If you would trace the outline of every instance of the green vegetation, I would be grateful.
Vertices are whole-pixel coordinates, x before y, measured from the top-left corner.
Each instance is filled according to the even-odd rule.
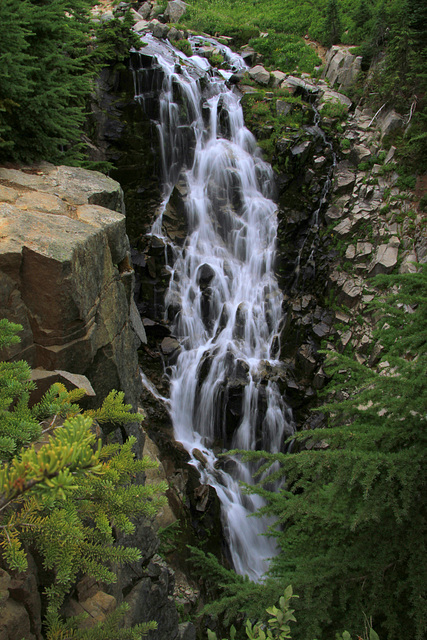
[[[18,161],[29,162],[40,159],[69,164],[79,164],[84,158],[84,147],[80,139],[93,80],[101,65],[122,61],[132,45],[140,41],[130,29],[132,22],[130,15],[122,21],[117,19],[97,27],[90,19],[91,0],[3,0],[0,4],[0,161]]]
[[[288,586],[285,590],[283,595],[279,597],[278,607],[272,605],[266,609],[266,613],[271,617],[265,622],[261,619],[254,624],[249,620],[246,621],[245,630],[246,635],[249,640],[285,640],[291,638],[291,628],[288,622],[297,622],[293,614],[295,610],[290,608],[290,602],[292,598],[299,598],[293,592],[292,586]],[[351,636],[348,632],[344,632],[335,640],[351,640]],[[369,631],[369,640],[379,640],[378,636],[372,628]],[[217,634],[208,629],[208,640],[217,640]],[[231,640],[236,639],[236,628],[232,625],[230,629],[230,636]]]
[[[1,362],[0,367],[0,430],[1,456],[4,461],[0,466],[0,544],[2,561],[9,570],[24,571],[27,565],[26,550],[29,544],[36,549],[51,577],[45,589],[46,607],[45,623],[47,640],[62,637],[61,633],[77,625],[76,621],[62,622],[58,610],[80,574],[87,574],[107,584],[116,580],[111,563],[135,562],[141,557],[138,549],[117,544],[118,535],[133,533],[134,526],[130,518],[142,515],[153,516],[166,499],[160,494],[167,489],[164,483],[145,485],[135,482],[136,475],[156,465],[147,459],[136,460],[131,450],[136,440],[132,436],[123,444],[103,444],[94,434],[93,425],[108,422],[120,424],[142,420],[141,415],[130,413],[131,406],[123,404],[123,393],[111,392],[99,409],[82,413],[77,403],[86,393],[80,389],[69,392],[61,384],[54,384],[37,405],[29,406],[29,392],[34,386],[29,382],[30,370],[26,362]],[[138,638],[152,628],[153,624],[139,626],[124,633],[117,631],[120,616],[125,612],[122,607],[104,627],[90,636],[73,631],[72,637],[99,638]],[[0,320],[0,346],[5,347],[15,342],[20,326]]]
[[[269,531],[277,540],[280,550],[264,583],[256,585],[223,569],[216,571],[213,557],[207,562],[195,552],[195,560],[205,574],[221,594],[212,607],[213,614],[225,613],[232,617],[242,610],[251,618],[261,618],[263,609],[276,600],[284,585],[292,584],[301,597],[295,605],[304,624],[293,633],[300,640],[326,640],[346,628],[352,635],[363,629],[363,615],[370,619],[380,635],[395,640],[405,636],[418,640],[425,638],[427,630],[425,521],[427,488],[425,457],[427,452],[426,421],[427,392],[425,381],[427,370],[427,267],[415,274],[377,277],[375,284],[383,293],[371,305],[378,321],[375,336],[380,357],[375,367],[359,364],[352,356],[329,352],[325,369],[333,379],[327,390],[327,398],[321,410],[330,417],[327,428],[298,433],[295,438],[300,445],[298,454],[276,454],[249,452],[242,454],[245,459],[264,460],[258,475],[272,469],[255,489],[268,503],[260,512],[275,517],[278,525]],[[322,447],[303,448],[308,438],[312,444],[321,443]],[[280,489],[271,491],[271,481],[279,482]]]

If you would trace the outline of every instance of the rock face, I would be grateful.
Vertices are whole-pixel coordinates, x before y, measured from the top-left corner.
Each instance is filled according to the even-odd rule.
[[[330,83],[332,88],[336,83],[339,89],[346,89],[354,83],[361,69],[362,57],[351,54],[351,47],[338,46],[334,46],[329,49],[326,58],[326,63],[324,72],[322,77],[326,78]]]
[[[100,399],[113,388],[125,390],[128,401],[136,405],[140,390],[136,353],[139,339],[133,329],[130,314],[133,304],[132,294],[134,277],[129,258],[129,243],[126,234],[122,194],[119,184],[102,174],[81,169],[44,164],[39,166],[20,170],[0,168],[0,226],[2,231],[0,241],[0,316],[22,324],[21,343],[8,350],[6,357],[27,360],[32,368],[41,367],[49,371],[62,370],[87,376]]]

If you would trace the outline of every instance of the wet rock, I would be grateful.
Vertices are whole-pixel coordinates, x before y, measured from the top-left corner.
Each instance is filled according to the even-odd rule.
[[[240,54],[247,65],[251,67],[255,64],[258,58],[258,54],[257,53],[253,48],[248,45],[245,45],[245,46],[241,48],[241,52]]]
[[[205,290],[210,284],[216,274],[214,269],[210,265],[205,263],[199,267],[196,278],[197,283],[201,290]]]
[[[153,338],[151,337],[158,338],[162,338],[170,336],[170,328],[161,323],[155,322],[149,318],[143,317],[142,321],[145,331],[148,337]]]
[[[166,337],[162,340],[160,348],[163,354],[168,357],[172,356],[175,352],[180,350],[181,348],[179,341],[175,338],[171,337]]]
[[[296,367],[303,377],[308,378],[313,374],[316,367],[316,359],[314,355],[313,347],[308,344],[303,344],[299,349],[297,353],[296,360]]]
[[[247,309],[246,305],[242,301],[239,305],[236,312],[235,325],[233,331],[233,339],[243,339],[245,332],[245,328],[247,317]]]
[[[257,65],[248,71],[250,78],[259,84],[266,86],[270,83],[270,73],[261,65]]]

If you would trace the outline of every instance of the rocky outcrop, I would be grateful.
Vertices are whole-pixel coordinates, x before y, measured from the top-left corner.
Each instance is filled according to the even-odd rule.
[[[335,45],[328,50],[324,72],[322,77],[329,81],[331,88],[336,84],[339,89],[345,89],[353,85],[357,77],[361,70],[362,60],[362,56],[356,56],[351,53],[352,47]]]
[[[140,390],[136,352],[139,341],[131,319],[141,336],[138,314],[132,313],[134,275],[130,261],[129,244],[125,227],[122,192],[117,183],[101,174],[80,169],[43,164],[36,167],[21,169],[0,168],[0,215],[2,234],[0,240],[0,315],[23,325],[21,343],[8,349],[6,357],[27,360],[33,369],[41,368],[49,371],[62,370],[86,375],[99,397],[103,398],[113,388],[124,390],[128,401],[137,406]]]

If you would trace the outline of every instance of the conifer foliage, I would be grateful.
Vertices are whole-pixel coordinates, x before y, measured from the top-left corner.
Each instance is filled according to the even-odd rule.
[[[18,161],[29,162],[41,159],[63,164],[79,164],[83,159],[83,146],[80,140],[94,78],[100,67],[123,60],[128,54],[131,46],[140,47],[140,40],[132,30],[133,20],[129,12],[121,19],[116,18],[109,23],[96,25],[92,22],[90,10],[95,1],[89,0],[1,0],[0,5],[0,161]]]
[[[135,481],[139,474],[156,465],[146,458],[136,460],[132,450],[136,438],[131,437],[123,444],[102,444],[92,429],[94,420],[120,423],[140,421],[141,415],[130,413],[130,406],[123,404],[123,394],[112,391],[98,410],[82,413],[77,402],[84,394],[83,390],[68,391],[60,384],[54,384],[37,405],[29,407],[30,369],[25,362],[2,362],[0,366],[0,434],[1,456],[4,461],[0,466],[0,558],[8,569],[22,571],[27,567],[26,550],[28,545],[34,547],[43,559],[44,568],[51,572],[52,580],[46,585],[48,638],[82,637],[68,622],[65,626],[57,613],[79,574],[87,574],[102,582],[109,583],[116,581],[111,563],[135,562],[141,557],[138,549],[119,545],[116,541],[120,535],[134,532],[131,516],[153,516],[164,503],[165,483],[145,485]],[[16,335],[21,326],[0,320],[0,345],[7,346],[16,340]],[[154,625],[139,627],[124,634],[108,635],[107,631],[86,638],[138,638]],[[116,629],[117,613],[108,624]]]
[[[280,529],[273,531],[282,550],[272,563],[272,578],[278,589],[290,582],[301,597],[296,606],[304,614],[304,629],[295,634],[295,638],[328,638],[345,627],[351,634],[362,628],[363,614],[373,619],[373,625],[380,635],[392,640],[404,637],[422,640],[427,634],[427,551],[426,547],[427,479],[425,462],[427,451],[426,411],[427,403],[427,267],[415,274],[379,277],[377,284],[385,293],[372,305],[378,322],[375,336],[380,354],[372,366],[360,364],[350,356],[329,353],[327,371],[334,378],[328,389],[328,400],[322,408],[329,416],[328,428],[299,433],[296,437],[300,443],[310,441],[312,447],[293,454],[262,454],[265,461],[261,474],[279,461],[281,470],[272,471],[268,479],[282,481],[282,489],[272,493],[265,485],[267,478],[260,482],[256,491],[266,498],[267,505],[262,511],[276,517]],[[260,453],[244,453],[246,458],[260,458]]]

